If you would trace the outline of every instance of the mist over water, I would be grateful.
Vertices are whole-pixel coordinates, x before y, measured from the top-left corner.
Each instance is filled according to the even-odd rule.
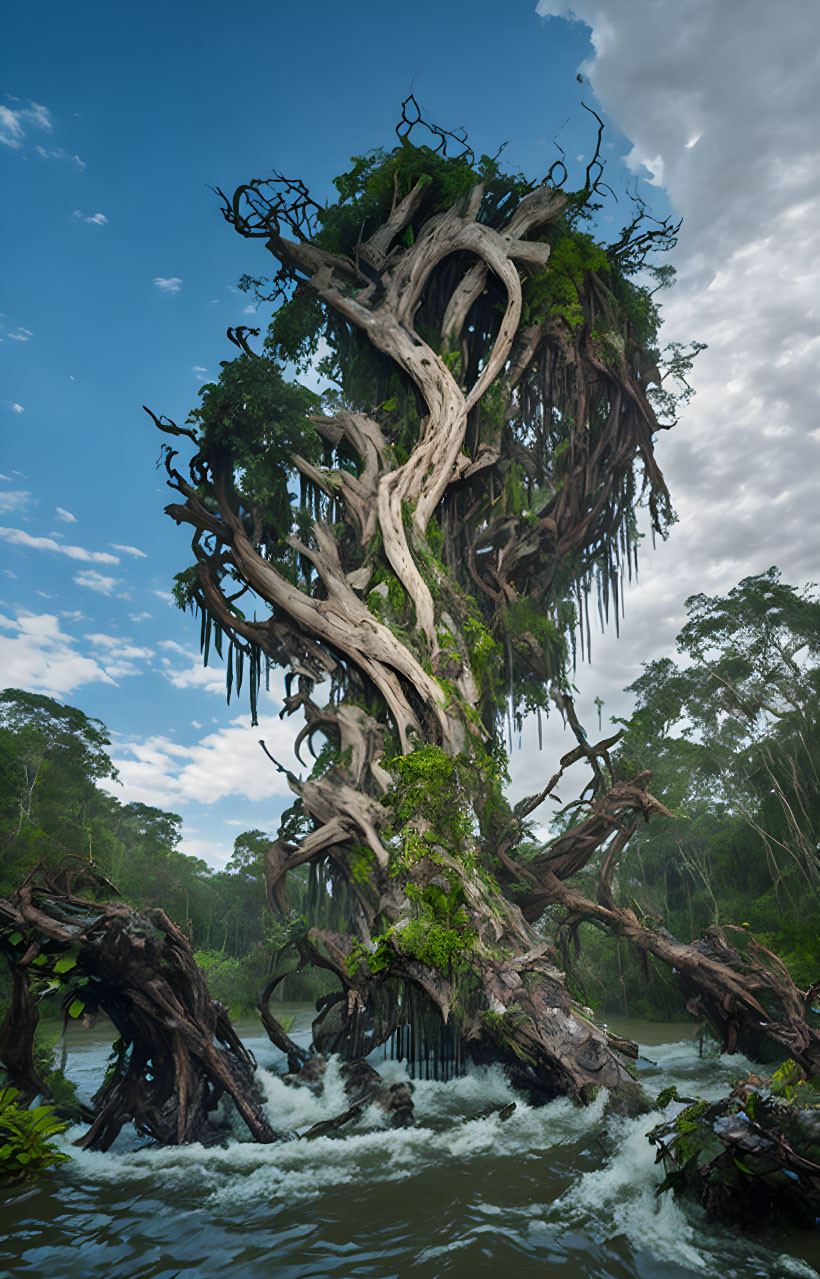
[[[348,1109],[337,1062],[331,1062],[319,1093],[287,1087],[278,1073],[285,1064],[277,1051],[250,1025],[245,1040],[256,1054],[270,1123],[294,1139],[265,1147],[248,1141],[236,1115],[225,1147],[156,1148],[125,1131],[107,1154],[70,1149],[73,1159],[34,1186],[8,1193],[0,1208],[0,1275],[73,1279],[174,1279],[178,1276],[296,1279],[393,1279],[500,1274],[506,1279],[546,1275],[575,1279],[684,1279],[716,1275],[724,1279],[808,1279],[819,1274],[820,1249],[814,1239],[748,1240],[706,1222],[701,1211],[654,1194],[662,1176],[645,1133],[660,1120],[658,1112],[632,1120],[606,1115],[604,1096],[583,1110],[562,1099],[536,1109],[512,1090],[500,1070],[480,1070],[446,1083],[414,1081],[416,1128],[391,1130],[375,1106],[340,1133],[306,1142],[295,1139],[314,1124]],[[752,1065],[740,1057],[699,1057],[696,1040],[646,1046],[639,1064],[641,1081],[651,1096],[674,1081],[680,1090],[715,1098]],[[109,1045],[76,1036],[69,1047],[68,1072],[88,1097],[101,1080]],[[373,1057],[388,1084],[407,1078],[406,1066]],[[517,1107],[507,1121],[480,1113],[513,1100]],[[307,1031],[308,1014],[303,1009],[291,1032],[299,1040]],[[83,1129],[66,1133],[67,1146]]]

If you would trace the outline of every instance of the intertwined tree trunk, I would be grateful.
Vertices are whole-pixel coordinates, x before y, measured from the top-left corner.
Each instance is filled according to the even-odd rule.
[[[446,1071],[465,1056],[504,1061],[518,1080],[542,1095],[588,1096],[595,1086],[629,1090],[632,1079],[606,1036],[571,1000],[551,946],[502,890],[497,879],[535,801],[514,811],[503,801],[498,727],[507,689],[531,681],[557,692],[564,683],[566,595],[576,580],[597,571],[617,596],[618,553],[631,557],[635,460],[640,459],[653,506],[667,497],[652,455],[652,432],[659,427],[642,385],[636,345],[599,268],[572,274],[574,315],[556,304],[521,319],[527,281],[549,282],[550,231],[566,224],[567,195],[547,183],[488,213],[485,186],[477,180],[447,208],[419,216],[432,180],[423,172],[405,190],[401,148],[395,159],[392,200],[382,221],[360,236],[351,255],[331,251],[303,233],[308,201],[297,183],[250,184],[226,203],[226,216],[242,234],[264,236],[283,276],[316,300],[339,347],[370,346],[399,371],[400,406],[417,408],[415,436],[401,448],[396,427],[352,399],[332,416],[311,416],[333,464],[320,466],[295,452],[290,456],[316,517],[284,536],[302,568],[301,582],[277,565],[261,510],[243,494],[228,436],[159,424],[197,441],[190,484],[167,458],[171,482],[186,498],[168,513],[194,526],[197,570],[188,598],[250,664],[252,682],[265,658],[296,674],[284,710],[306,715],[296,747],[319,730],[335,747],[335,764],[318,777],[288,779],[312,828],[300,841],[279,837],[267,854],[265,873],[271,905],[284,905],[286,873],[308,861],[318,864],[349,912],[345,930],[304,930],[293,939],[302,959],[333,970],[344,993],[316,1019],[315,1043],[354,1055],[399,1033],[401,1051]],[[270,614],[263,622],[238,615],[227,592],[231,580],[247,587]],[[625,786],[608,801],[612,812],[661,810],[644,789]],[[581,837],[585,862],[621,824],[611,816]],[[533,511],[501,497],[513,484],[526,487]],[[315,692],[330,673],[331,701],[319,705]],[[254,362],[241,331],[234,339]]]
[[[266,856],[265,875],[271,907],[287,908],[287,873],[306,863],[345,915],[334,931],[293,922],[290,939],[299,959],[333,971],[341,994],[325,1002],[314,1025],[314,1045],[356,1057],[395,1036],[399,1051],[445,1075],[466,1059],[503,1061],[514,1080],[544,1099],[560,1093],[585,1100],[598,1087],[630,1092],[633,1082],[614,1041],[569,996],[555,950],[534,925],[547,904],[565,901],[565,881],[598,857],[612,870],[637,818],[667,813],[646,790],[646,777],[615,783],[606,742],[590,747],[568,698],[567,635],[590,638],[583,603],[596,580],[602,612],[616,606],[637,545],[635,506],[643,493],[659,531],[670,516],[668,496],[653,455],[653,435],[660,427],[646,389],[660,380],[652,294],[629,279],[652,247],[670,247],[676,227],[647,223],[643,210],[605,252],[581,228],[596,189],[597,151],[581,193],[527,183],[468,150],[447,158],[444,133],[434,130],[437,148],[402,146],[361,160],[338,183],[340,202],[321,211],[300,183],[277,177],[240,187],[223,211],[240,234],[263,238],[277,263],[273,294],[282,302],[268,347],[281,358],[327,342],[339,387],[333,414],[300,415],[283,390],[265,400],[259,385],[283,386],[276,363],[251,352],[243,330],[228,333],[243,352],[183,428],[155,418],[162,430],[196,444],[188,481],[166,453],[170,482],[185,499],[166,510],[194,528],[195,567],[180,576],[179,599],[201,612],[206,660],[211,634],[228,645],[228,680],[249,660],[252,706],[263,666],[288,670],[285,710],[306,716],[296,747],[324,735],[333,763],[305,779],[287,774],[298,806]],[[591,812],[544,853],[537,877],[514,857],[530,815],[555,785],[513,808],[504,800],[504,718],[547,709],[550,697],[571,723],[579,744],[561,766],[585,757],[593,769]],[[298,480],[302,501],[294,513],[291,497]],[[283,333],[302,332],[289,351]]]

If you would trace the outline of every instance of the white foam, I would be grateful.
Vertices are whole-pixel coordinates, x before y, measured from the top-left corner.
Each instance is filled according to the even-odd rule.
[[[339,1132],[307,1142],[294,1138],[316,1123],[338,1116],[349,1107],[337,1058],[331,1060],[318,1090],[287,1086],[277,1074],[260,1068],[257,1074],[270,1124],[293,1139],[265,1146],[252,1143],[238,1114],[231,1117],[232,1137],[225,1146],[143,1147],[99,1153],[68,1147],[85,1129],[73,1128],[63,1139],[75,1162],[63,1166],[66,1176],[88,1183],[151,1184],[152,1190],[184,1188],[212,1208],[266,1202],[273,1213],[296,1200],[307,1200],[350,1183],[362,1188],[401,1181],[433,1167],[474,1165],[476,1186],[480,1193],[481,1166],[488,1158],[540,1156],[548,1175],[551,1151],[602,1131],[605,1093],[583,1109],[562,1098],[536,1109],[513,1091],[500,1068],[478,1069],[447,1083],[417,1080],[412,1084],[416,1127],[393,1130],[381,1108],[373,1106]],[[609,1118],[606,1126],[613,1155],[593,1171],[579,1172],[561,1198],[545,1203],[492,1204],[477,1194],[473,1208],[487,1221],[443,1245],[431,1243],[419,1259],[428,1262],[468,1243],[477,1231],[497,1229],[496,1218],[503,1216],[505,1232],[545,1243],[569,1227],[601,1241],[622,1235],[637,1256],[652,1255],[695,1275],[745,1276],[750,1273],[795,1279],[819,1279],[808,1263],[776,1254],[711,1225],[704,1230],[701,1210],[682,1206],[670,1195],[654,1195],[663,1173],[645,1133],[660,1120],[657,1113],[635,1119]],[[727,1083],[753,1067],[742,1057],[697,1058],[697,1045],[691,1042],[646,1049],[657,1065],[657,1081],[649,1070],[645,1081],[650,1091],[676,1081],[679,1090],[709,1097],[725,1094]],[[408,1080],[406,1062],[375,1062],[387,1085]],[[482,1110],[516,1101],[514,1113],[504,1122],[495,1114],[479,1119]]]

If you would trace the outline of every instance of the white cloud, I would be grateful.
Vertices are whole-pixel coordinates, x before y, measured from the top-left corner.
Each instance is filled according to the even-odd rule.
[[[112,595],[120,579],[102,575],[93,569],[78,574],[72,579],[77,585],[107,596]]]
[[[33,335],[33,331],[29,330],[22,326],[18,326],[17,331],[8,333],[7,335],[10,340],[27,343]]]
[[[276,770],[258,744],[263,739],[272,755],[285,767],[298,774],[302,771],[292,753],[293,729],[273,715],[261,717],[258,727],[250,727],[247,713],[232,720],[229,726],[209,733],[193,746],[183,746],[167,737],[159,736],[117,744],[115,759],[124,789],[124,797],[163,807],[188,802],[210,805],[230,796],[238,796],[256,802],[292,795],[285,776]],[[117,787],[117,793],[123,796],[123,788]]]
[[[199,381],[203,381],[205,376],[208,371],[206,367],[200,366],[193,366],[192,370]]]
[[[149,620],[152,618],[152,614],[146,611],[141,611],[141,612],[129,614],[130,619],[134,622],[140,622],[145,620]]]
[[[0,626],[13,632],[12,636],[0,635],[0,667],[3,671],[4,682],[9,686],[22,688],[56,697],[63,697],[83,685],[94,682],[114,683],[112,679],[95,659],[77,651],[74,638],[61,631],[58,619],[50,614],[36,615],[22,612],[16,619],[0,619]]]
[[[52,551],[72,559],[88,562],[107,564],[119,564],[119,558],[106,552],[93,552],[80,547],[58,543],[53,538],[32,536],[23,530],[4,527],[0,527],[0,536],[13,545],[23,546],[29,549]]]
[[[153,655],[153,650],[146,647],[136,646],[121,637],[109,635],[105,633],[89,633],[83,637],[95,648],[117,652],[118,657],[129,659],[150,659]]]
[[[113,680],[138,675],[144,673],[144,666],[136,663],[149,662],[154,655],[152,648],[135,645],[123,638],[102,633],[91,633],[84,636],[101,662],[107,675]]]
[[[626,589],[626,615],[618,641],[611,625],[605,637],[592,637],[593,665],[578,667],[582,719],[591,733],[598,720],[591,699],[597,694],[605,698],[604,731],[610,714],[628,713],[630,701],[619,691],[639,675],[642,661],[674,651],[674,639],[685,618],[684,601],[692,593],[723,594],[743,576],[777,565],[786,581],[796,585],[816,576],[820,515],[816,484],[820,468],[820,439],[812,434],[818,420],[817,362],[820,351],[820,218],[820,169],[816,164],[816,5],[799,2],[789,6],[789,20],[764,0],[747,0],[739,24],[736,7],[695,0],[618,0],[572,0],[572,4],[540,0],[538,13],[575,17],[591,27],[594,56],[581,67],[609,119],[631,141],[630,166],[645,165],[664,186],[683,225],[672,259],[679,274],[670,292],[660,295],[665,322],[661,341],[698,339],[710,345],[696,362],[692,378],[697,394],[673,431],[658,438],[657,455],[680,517],[667,542],[642,554],[640,584]],[[522,759],[532,782],[549,771],[552,755],[514,751],[513,768],[518,771]],[[566,749],[560,719],[552,718],[556,749]]]
[[[16,414],[21,414],[25,411],[23,406],[16,402],[12,403],[12,409]]]
[[[32,126],[49,133],[53,131],[49,110],[40,104],[31,101],[26,108],[14,109],[0,104],[0,142],[14,149],[21,149],[26,133],[27,127]]]
[[[109,220],[103,213],[99,212],[92,215],[85,215],[83,211],[79,209],[75,209],[72,215],[72,220],[78,222],[82,221],[86,223],[101,226],[107,224]]]
[[[63,148],[48,149],[38,144],[35,148],[36,153],[45,159],[69,159],[74,161],[80,170],[84,169],[88,166],[75,154],[69,153]]]
[[[153,589],[152,593],[154,596],[162,600],[172,607],[174,604],[174,600],[172,594],[169,592],[157,589]]]
[[[69,511],[59,506],[56,509],[56,514],[58,519],[63,522],[72,524],[77,522],[77,518]]]
[[[5,513],[15,510],[23,509],[27,504],[31,494],[27,491],[8,491],[0,493],[0,512]]]
[[[177,277],[172,277],[168,278],[162,277],[155,277],[153,280],[154,285],[162,291],[169,293],[175,293],[179,292],[182,285],[182,279]]]
[[[113,549],[137,558],[147,558],[145,553],[137,548],[129,545],[117,544],[110,543]]]
[[[174,667],[168,658],[162,658],[163,674],[166,680],[176,688],[185,689],[196,688],[212,694],[225,696],[226,686],[225,670],[221,665],[204,667],[198,654],[188,653],[190,665],[184,668]],[[179,646],[177,651],[184,652]],[[169,647],[165,643],[162,647]]]

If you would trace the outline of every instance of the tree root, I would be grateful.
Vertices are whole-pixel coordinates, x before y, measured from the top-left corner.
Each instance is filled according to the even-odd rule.
[[[255,1062],[234,1031],[225,1008],[211,998],[184,934],[159,910],[140,913],[125,904],[87,900],[59,887],[41,871],[30,877],[11,899],[0,899],[0,943],[14,975],[14,995],[0,1034],[0,1057],[12,1081],[29,1096],[46,1091],[33,1068],[33,1039],[39,1013],[35,1002],[50,990],[61,992],[65,1017],[106,1013],[119,1032],[114,1061],[94,1100],[95,1119],[77,1145],[107,1150],[125,1123],[132,1119],[137,1129],[168,1145],[214,1139],[213,1114],[222,1096],[230,1096],[253,1138],[261,1143],[278,1140],[264,1116],[254,1082]]]

